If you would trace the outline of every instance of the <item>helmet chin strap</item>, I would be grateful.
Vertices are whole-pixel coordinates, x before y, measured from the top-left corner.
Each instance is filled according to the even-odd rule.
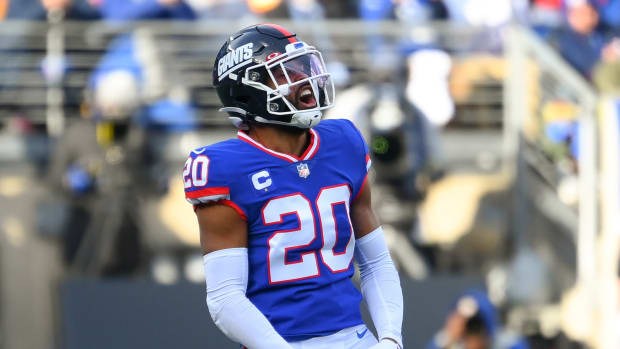
[[[296,113],[292,115],[291,121],[291,125],[302,128],[310,128],[315,126],[321,121],[322,113],[321,111],[316,110],[314,111],[301,111]]]
[[[322,112],[318,110],[313,110],[309,111],[300,111],[292,115],[291,122],[284,122],[272,120],[269,120],[259,116],[254,117],[255,120],[262,123],[276,124],[302,128],[310,128],[316,126],[321,120]],[[236,127],[247,131],[248,127],[244,120],[248,112],[243,109],[235,107],[225,107],[218,110],[221,112],[225,112],[229,113],[229,118]]]
[[[291,116],[291,122],[285,122],[265,119],[265,118],[258,116],[254,117],[255,121],[263,123],[271,124],[275,124],[308,129],[317,125],[321,120],[322,112],[317,110],[311,111],[301,111],[296,113]]]
[[[219,112],[226,112],[229,114],[229,118],[235,127],[239,129],[246,130],[249,128],[245,121],[248,112],[241,108],[235,107],[224,107],[219,109]]]

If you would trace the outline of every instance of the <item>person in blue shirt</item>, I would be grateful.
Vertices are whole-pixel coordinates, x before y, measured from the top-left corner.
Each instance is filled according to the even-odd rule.
[[[612,39],[613,34],[601,27],[599,13],[591,0],[587,1],[583,0],[567,4],[566,11],[566,17],[567,25],[552,31],[547,39],[550,41],[551,45],[555,47],[565,60],[587,79],[590,79],[595,68],[601,60],[603,52]]]
[[[496,309],[483,290],[471,289],[463,293],[457,300],[446,318],[444,326],[427,345],[426,349],[456,348],[463,349],[529,349],[527,342],[516,335],[503,330],[500,324],[499,317]]]
[[[230,119],[239,130],[236,138],[196,149],[190,153],[183,170],[185,197],[194,207],[200,228],[200,239],[204,257],[208,309],[214,322],[230,339],[250,349],[335,348],[394,349],[403,347],[401,331],[403,311],[403,300],[398,274],[391,259],[380,224],[373,211],[368,170],[371,164],[367,145],[356,127],[349,121],[342,119],[321,120],[323,111],[333,105],[335,89],[320,52],[280,26],[273,24],[262,24],[245,28],[231,35],[217,55],[213,71],[214,86]],[[362,320],[359,307],[362,296],[366,301],[379,338],[372,335]],[[354,260],[358,263],[361,277],[361,294],[350,279],[354,273]]]

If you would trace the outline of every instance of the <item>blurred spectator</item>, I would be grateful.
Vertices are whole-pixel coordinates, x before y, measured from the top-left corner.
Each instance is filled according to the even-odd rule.
[[[444,5],[444,0],[362,0],[359,4],[360,18],[367,21],[397,19],[404,22],[411,23],[422,23],[428,21],[440,19],[445,19],[447,15],[446,9]]]
[[[259,15],[265,15],[269,13],[276,13],[280,12],[283,4],[284,4],[282,0],[247,0],[248,5],[250,9],[254,14]],[[275,16],[278,17],[278,15]]]
[[[550,100],[543,105],[541,110],[546,140],[551,141],[547,144],[541,144],[552,160],[559,163],[564,159],[571,159],[571,164],[567,167],[576,172],[577,160],[577,150],[579,106],[569,101],[563,100]]]
[[[338,60],[335,53],[330,39],[325,27],[321,24],[326,18],[325,8],[322,1],[314,0],[288,0],[287,2],[290,19],[302,26],[311,22],[313,41],[312,45],[323,48],[327,69],[330,73],[337,87],[348,85],[349,80],[349,73],[348,68],[345,64]]]
[[[195,13],[185,0],[144,0],[138,1],[116,0],[93,0],[99,8],[103,18],[107,20],[118,21],[161,19],[192,20],[196,18]]]
[[[475,349],[528,349],[529,345],[515,334],[503,329],[500,323],[497,311],[485,292],[477,290],[469,290],[459,298],[446,318],[444,326],[428,344],[426,349],[452,348]]]
[[[529,4],[527,0],[443,0],[447,9],[449,22],[462,26],[479,28],[483,29],[470,38],[467,42],[461,44],[470,51],[479,51],[490,52],[496,54],[502,54],[504,39],[504,30],[507,25],[513,21],[520,22],[525,22],[528,16]]]
[[[141,264],[141,246],[137,210],[139,193],[148,193],[144,186],[150,183],[145,172],[144,156],[146,140],[143,130],[131,122],[131,116],[139,108],[138,93],[138,84],[134,77],[126,71],[118,70],[100,78],[94,88],[95,99],[91,107],[93,112],[82,119],[70,123],[54,150],[49,174],[52,186],[56,188],[58,199],[68,203],[67,218],[60,228],[63,239],[63,252],[65,261],[74,271],[94,275],[116,275],[134,272]]]
[[[111,42],[107,51],[90,77],[89,84],[93,92],[101,77],[106,77],[112,72],[123,71],[132,76],[137,86],[135,100],[139,108],[134,116],[134,121],[147,128],[153,127],[158,129],[167,128],[171,130],[186,130],[193,129],[195,125],[195,115],[189,103],[188,91],[172,69],[165,66],[166,56],[158,47],[154,37],[146,30],[138,30],[132,33],[120,36]],[[114,94],[110,99],[116,98]],[[120,96],[126,99],[128,96]]]
[[[9,1],[10,0],[0,0],[0,20],[3,20],[6,16],[8,11]]]
[[[566,18],[568,26],[558,28],[550,33],[548,38],[551,43],[566,60],[570,64],[580,73],[589,80],[592,77],[593,69],[601,59],[603,52],[610,43],[611,39],[608,32],[603,31],[600,25],[600,18],[598,13],[591,0],[573,0],[566,3]]]
[[[427,166],[437,169],[441,166],[442,151],[440,141],[440,129],[446,125],[452,118],[454,114],[454,104],[449,89],[449,77],[452,67],[451,57],[444,51],[438,48],[426,47],[415,51],[408,56],[407,65],[409,74],[405,93],[408,101],[419,109],[424,129]]]
[[[557,27],[562,25],[564,16],[563,13],[563,0],[532,0],[530,7],[529,22],[532,26],[539,34],[544,35],[548,32],[549,28]]]
[[[358,0],[343,0],[341,1],[324,1],[325,10],[329,18],[336,18],[341,19],[345,18],[352,19],[358,19]]]
[[[424,21],[444,20],[448,18],[448,10],[446,7],[444,0],[401,0],[396,1],[395,15],[400,21],[407,22],[412,22],[414,23]]]
[[[55,149],[50,172],[50,178],[54,186],[69,204],[68,217],[63,229],[65,261],[77,271],[92,274],[112,275],[130,273],[141,267],[144,255],[140,238],[140,201],[150,196],[159,196],[167,190],[168,176],[162,165],[161,147],[166,144],[166,134],[171,131],[185,131],[194,127],[194,114],[184,88],[171,71],[164,69],[165,55],[157,49],[156,43],[148,31],[140,29],[133,33],[121,36],[113,41],[91,76],[88,87],[84,118],[71,123]]]
[[[620,0],[596,0],[596,5],[599,11],[602,24],[607,27],[619,31],[620,29]]]
[[[388,69],[398,63],[399,57],[395,57],[394,54],[390,55],[390,52],[395,52],[389,46],[395,45],[395,43],[386,42],[383,36],[371,33],[373,29],[380,21],[397,19],[404,23],[411,24],[420,24],[428,21],[445,18],[446,13],[442,1],[416,0],[403,0],[399,1],[385,0],[362,0],[359,4],[359,13],[360,19],[365,21],[370,33],[367,39],[368,50],[373,58],[372,60],[378,70]]]
[[[100,18],[97,8],[92,5],[92,1],[88,0],[4,0],[8,3],[7,10],[8,8],[6,19],[20,19],[43,20],[47,19],[48,12],[55,11],[64,11],[64,18],[74,20],[91,20]]]
[[[528,1],[524,0],[442,0],[447,8],[450,20],[455,23],[477,26],[495,27],[509,23],[514,18],[522,18],[526,15],[528,8]]]
[[[34,21],[47,21],[51,23],[58,23],[64,19],[75,20],[90,20],[99,18],[98,10],[86,0],[6,0],[0,6],[5,12],[5,18],[9,20],[18,20],[11,23],[3,34],[3,38],[0,42],[0,53],[4,55],[2,64],[3,78],[0,84],[0,90],[6,100],[21,100],[28,94],[29,89],[15,87],[26,85],[33,88],[32,81],[24,79],[22,75],[26,71],[33,69],[28,59],[23,59],[24,55],[37,59],[41,59],[41,67],[44,80],[40,82],[40,87],[59,86],[65,76],[68,64],[63,52],[47,50],[47,46],[52,42],[58,43],[63,41],[58,39],[62,30],[50,31],[47,36]],[[27,118],[31,115],[22,115],[21,106],[17,105],[14,113]],[[65,101],[69,101],[73,97],[67,94],[68,88],[65,92]],[[49,27],[59,29],[53,25]],[[57,49],[60,45],[54,45]]]
[[[212,19],[231,19],[238,20],[242,22],[250,22],[248,21],[256,22],[249,18],[254,18],[249,8],[247,0],[186,0],[196,14],[199,19],[207,20]]]
[[[404,97],[412,106],[404,109],[416,115],[405,123],[406,127],[400,130],[419,140],[414,142],[408,140],[403,144],[409,144],[411,161],[407,161],[410,171],[418,173],[425,167],[434,163],[439,150],[437,127],[443,125],[453,116],[453,103],[449,95],[447,79],[451,69],[450,57],[436,45],[433,29],[423,28],[415,31],[406,40],[399,42],[386,42],[381,35],[370,34],[367,41],[373,60],[373,69],[379,75],[399,75],[400,71],[394,68],[406,65],[403,70],[409,71],[405,81],[398,81],[406,84]],[[363,0],[359,6],[360,16],[370,27],[382,20],[396,19],[407,24],[419,24],[434,20],[443,19],[448,15],[443,1],[429,0],[403,0],[399,1],[383,0]],[[406,196],[416,193],[413,197],[419,197],[419,192],[410,183],[406,183]],[[407,57],[406,62],[403,56]]]
[[[610,43],[603,48],[602,55],[602,61],[594,68],[593,79],[594,83],[598,90],[604,93],[616,95],[620,95],[620,37],[618,37],[613,39]]]
[[[376,21],[384,19],[389,19],[393,18],[393,2],[389,0],[363,0],[359,2],[359,6],[360,18],[365,21]]]
[[[165,148],[169,141],[171,133],[192,130],[196,127],[196,114],[189,100],[189,90],[179,78],[180,74],[165,63],[169,58],[158,47],[154,37],[146,30],[139,29],[131,34],[123,35],[113,41],[109,46],[108,51],[102,58],[98,66],[92,74],[89,83],[90,99],[99,103],[101,107],[94,111],[97,117],[102,114],[110,115],[118,112],[114,110],[106,110],[106,108],[117,108],[132,109],[131,123],[141,128],[146,135],[145,154],[150,158],[146,158],[145,171],[148,171],[155,192],[162,193],[168,189],[168,174],[163,163]],[[136,89],[130,89],[135,95],[128,93],[118,96],[114,90],[105,90],[97,89],[101,79],[106,79],[112,74],[118,75],[122,73],[136,85]],[[128,103],[138,103],[133,106]]]

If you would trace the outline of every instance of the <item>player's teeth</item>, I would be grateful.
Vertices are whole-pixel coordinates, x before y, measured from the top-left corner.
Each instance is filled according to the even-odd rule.
[[[308,95],[311,95],[311,91],[308,90],[304,90],[303,92],[302,90],[301,97],[304,97]]]

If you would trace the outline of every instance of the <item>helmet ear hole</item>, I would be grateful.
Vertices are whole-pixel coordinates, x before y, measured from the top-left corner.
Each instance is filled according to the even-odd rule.
[[[271,102],[273,103],[269,103],[269,111],[272,112],[278,112],[280,108],[278,104]]]
[[[253,71],[249,73],[249,78],[251,81],[258,82],[262,80],[261,74],[260,73],[256,71]]]

